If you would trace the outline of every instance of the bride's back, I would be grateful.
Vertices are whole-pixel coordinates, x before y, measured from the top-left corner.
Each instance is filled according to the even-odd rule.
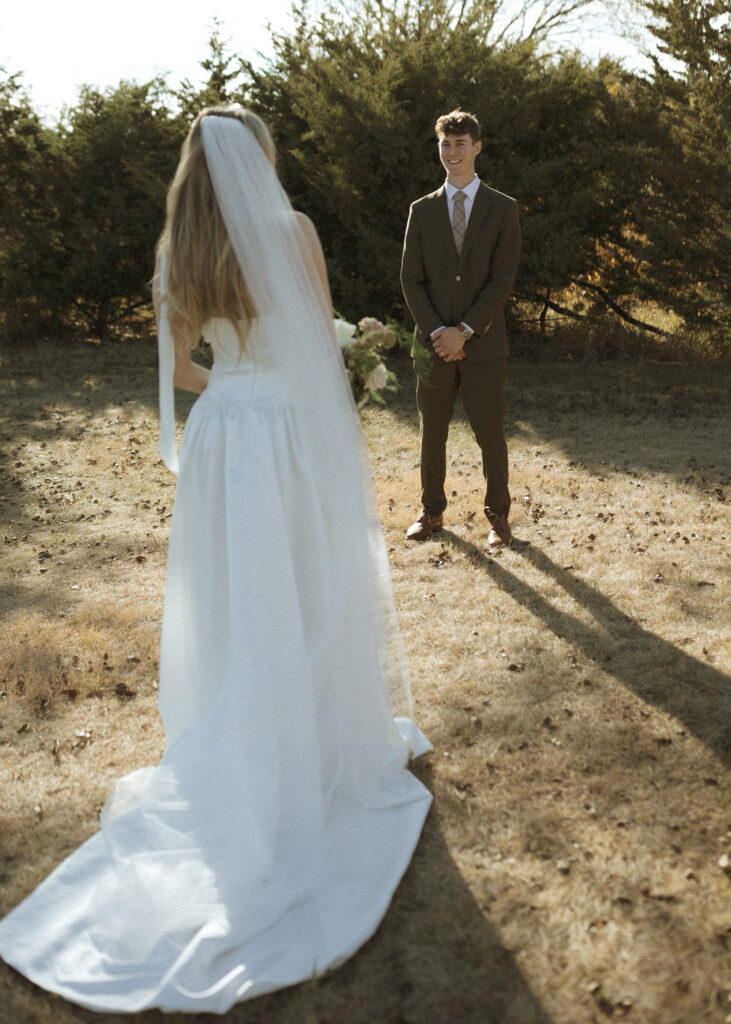
[[[242,351],[239,333],[231,320],[223,317],[212,317],[203,327],[203,338],[211,348],[215,365],[224,368],[243,368],[254,363],[261,369],[266,362],[267,347],[265,343],[265,333],[268,317],[259,315],[250,321],[245,336],[245,345]]]

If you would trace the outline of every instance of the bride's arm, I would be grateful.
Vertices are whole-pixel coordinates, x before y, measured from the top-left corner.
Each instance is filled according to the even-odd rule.
[[[176,387],[200,394],[206,388],[209,378],[209,370],[193,361],[191,355],[192,343],[184,352],[180,351],[176,342],[175,347],[175,360],[173,382]],[[156,262],[152,285],[153,305],[155,314],[156,326],[159,333],[161,310],[161,290],[160,257],[159,251],[156,256]]]
[[[199,394],[204,391],[209,381],[210,371],[193,360],[188,350],[183,354],[176,349],[175,353],[174,386]]]
[[[303,261],[309,277],[313,294],[318,302],[332,335],[332,342],[335,349],[339,351],[333,325],[332,301],[324,255],[317,232],[311,220],[304,213],[294,212],[300,229],[303,240],[302,251]]]

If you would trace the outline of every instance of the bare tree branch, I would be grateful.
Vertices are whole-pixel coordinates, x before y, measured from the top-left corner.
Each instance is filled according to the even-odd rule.
[[[539,318],[543,328],[545,324],[545,314],[547,309],[551,309],[561,315],[580,321],[585,319],[585,316],[581,315],[570,309],[561,305],[550,298],[550,291],[544,295],[536,294],[535,300],[544,303],[544,308]]]
[[[470,0],[461,0],[459,7],[459,12],[456,18],[456,24],[459,25],[464,17],[465,10]]]
[[[545,39],[547,35],[559,26],[566,26],[571,21],[573,16],[579,12],[594,6],[593,0],[544,0],[542,7],[526,37],[530,39],[539,40]],[[535,3],[525,2],[526,15],[537,6]]]
[[[658,327],[642,321],[634,317],[616,303],[606,291],[601,286],[587,282],[583,280],[574,281],[578,286],[592,291],[599,295],[606,305],[625,321],[644,330],[663,336],[667,336],[669,332]]]
[[[494,7],[492,20],[497,31],[491,35],[489,28],[485,42],[495,46],[511,41],[527,40],[537,44],[542,44],[559,35],[569,36],[581,26],[587,27],[590,20],[605,20],[613,0],[515,0],[500,0]],[[613,16],[612,23],[617,22]]]

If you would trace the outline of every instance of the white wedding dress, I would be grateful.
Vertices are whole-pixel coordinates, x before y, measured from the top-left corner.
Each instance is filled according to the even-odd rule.
[[[98,1011],[137,1011],[146,1008],[223,1013],[235,1002],[312,977],[344,961],[375,931],[412,856],[432,797],[407,769],[408,758],[430,747],[409,717],[394,718],[388,699],[388,660],[399,656],[380,647],[360,569],[372,539],[336,519],[339,510],[324,506],[298,419],[267,353],[267,332],[278,328],[261,317],[246,343],[253,358],[239,357],[237,336],[229,321],[212,320],[204,331],[216,358],[209,385],[192,409],[185,430],[171,531],[161,650],[159,703],[168,744],[161,762],[120,779],[102,814],[102,829],[68,858],[0,924],[0,956],[42,987]]]

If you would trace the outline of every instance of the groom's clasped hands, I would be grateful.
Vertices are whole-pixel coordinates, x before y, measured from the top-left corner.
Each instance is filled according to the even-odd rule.
[[[464,351],[464,346],[465,342],[461,332],[458,327],[446,327],[435,333],[433,340],[433,346],[436,354],[447,362],[460,360],[465,358]]]

